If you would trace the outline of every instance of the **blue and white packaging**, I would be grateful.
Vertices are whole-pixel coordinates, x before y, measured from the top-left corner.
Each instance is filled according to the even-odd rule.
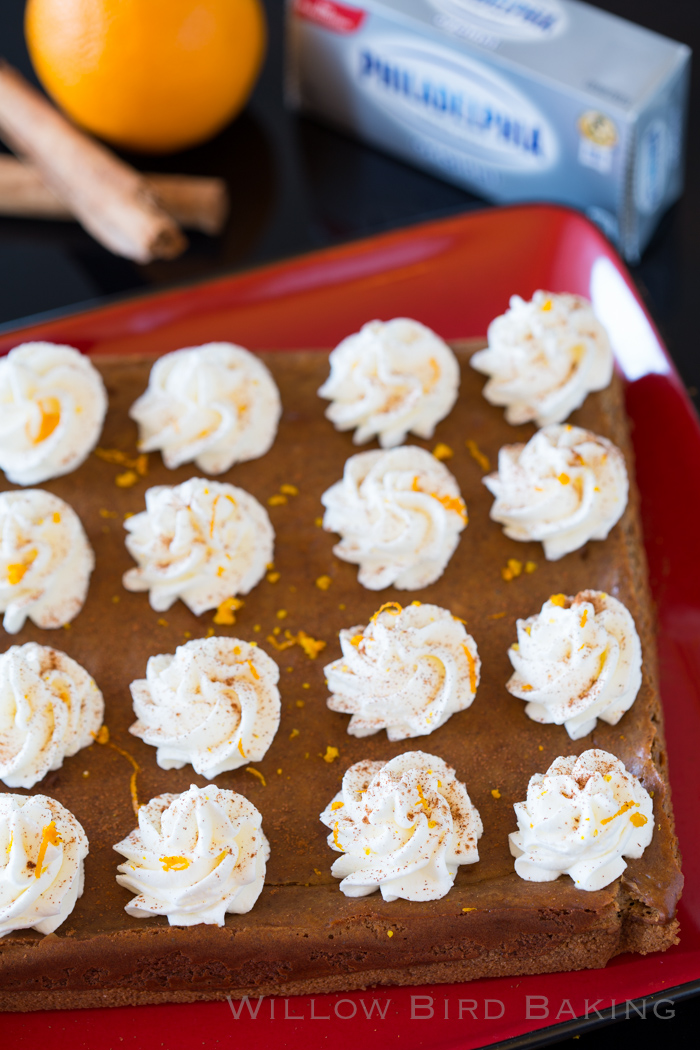
[[[579,208],[598,224],[629,260],[637,261],[665,209],[682,194],[683,150],[691,49],[577,0],[357,0],[287,0],[287,95],[289,104],[338,126],[365,141],[493,201],[553,201]]]

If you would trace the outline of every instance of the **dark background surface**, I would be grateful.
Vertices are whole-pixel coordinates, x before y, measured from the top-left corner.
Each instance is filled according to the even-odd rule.
[[[0,325],[9,326],[32,315],[232,271],[415,222],[489,206],[483,200],[352,141],[313,122],[285,113],[282,102],[283,0],[264,0],[268,12],[269,48],[263,73],[244,115],[209,144],[171,157],[128,157],[138,168],[220,175],[228,181],[233,205],[228,225],[219,238],[190,233],[190,249],[178,260],[142,266],[110,255],[76,225],[0,218]],[[645,254],[632,273],[696,404],[700,382],[697,305],[700,300],[700,132],[698,76],[692,83],[685,195],[666,215]],[[680,1047],[696,1041],[700,1018],[700,999],[678,1002],[674,1019],[626,1020],[555,1044],[570,1047],[596,1046],[600,1050],[626,1045],[645,1050],[667,1040]],[[595,5],[700,49],[700,0],[599,0]],[[0,53],[34,81],[23,40],[22,23],[24,0],[0,0]]]

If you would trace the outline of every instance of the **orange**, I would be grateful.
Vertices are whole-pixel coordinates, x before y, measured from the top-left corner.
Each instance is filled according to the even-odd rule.
[[[260,0],[28,0],[25,16],[25,33],[34,68],[45,89],[74,121],[99,136],[121,146],[149,152],[171,152],[204,141],[220,130],[245,105],[259,72],[266,45],[266,21]]]

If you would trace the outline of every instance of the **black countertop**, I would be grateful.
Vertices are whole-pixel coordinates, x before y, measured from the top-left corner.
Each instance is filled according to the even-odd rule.
[[[248,108],[232,126],[202,147],[162,159],[126,155],[137,167],[152,170],[222,175],[229,184],[233,208],[225,231],[216,239],[193,233],[188,251],[178,260],[141,266],[111,255],[73,223],[0,219],[0,325],[7,327],[42,312],[65,308],[232,271],[415,222],[490,206],[478,197],[411,168],[313,122],[287,113],[282,105],[283,0],[266,0],[270,37],[266,64]],[[697,76],[692,84],[685,195],[663,219],[641,262],[631,272],[694,400],[700,388],[700,356],[695,315],[700,281],[700,153],[698,111],[699,93]],[[700,1021],[700,999],[677,1003],[675,1018],[625,1021],[555,1044],[580,1047],[595,1043],[598,1050],[634,1044],[635,1050],[655,1047],[666,1036],[679,1046]],[[597,6],[700,49],[700,9],[696,0],[598,0]],[[0,0],[0,53],[34,81],[21,32],[24,0]]]

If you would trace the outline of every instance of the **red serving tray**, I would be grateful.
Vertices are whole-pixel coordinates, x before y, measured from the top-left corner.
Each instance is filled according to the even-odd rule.
[[[237,1003],[238,1018],[226,1001],[2,1016],[3,1046],[51,1046],[53,1050],[166,1047],[170,1050],[212,1049],[232,1039],[303,1050],[315,1045],[382,1047],[476,1048],[535,1032],[533,1046],[550,1026],[567,1022],[560,1035],[571,1031],[580,1017],[595,1020],[615,1003],[619,1016],[635,1010],[623,1004],[646,997],[683,986],[681,994],[696,991],[700,973],[700,845],[698,838],[697,742],[700,738],[700,566],[697,515],[700,486],[700,426],[682,384],[622,262],[597,229],[577,213],[559,207],[534,205],[494,209],[412,227],[237,275],[43,321],[0,335],[0,354],[23,340],[40,339],[69,343],[91,354],[161,352],[220,338],[254,348],[328,348],[369,319],[406,315],[419,319],[447,339],[482,337],[490,320],[505,309],[513,292],[528,298],[539,288],[592,295],[612,333],[618,363],[626,378],[651,584],[658,609],[661,674],[673,797],[687,887],[679,908],[683,942],[663,954],[618,956],[605,969],[414,988],[383,988],[362,992]]]

